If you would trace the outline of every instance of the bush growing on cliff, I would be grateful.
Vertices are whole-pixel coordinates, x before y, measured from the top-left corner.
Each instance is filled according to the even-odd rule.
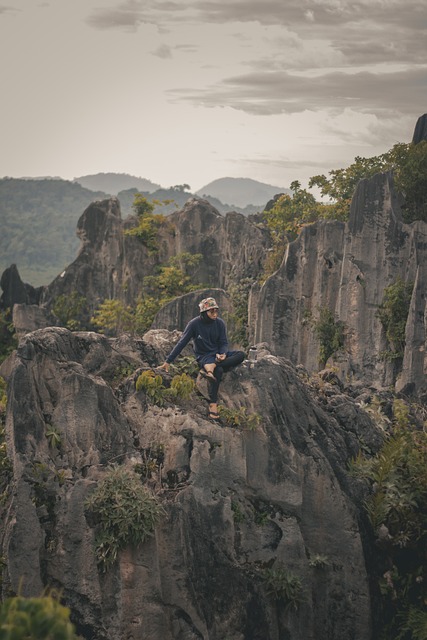
[[[187,373],[178,374],[173,377],[169,388],[164,386],[162,377],[150,369],[141,373],[137,379],[136,384],[136,391],[143,390],[150,401],[157,405],[162,406],[167,399],[171,399],[180,398],[185,400],[189,398],[194,390],[195,384],[194,380]]]
[[[249,413],[245,407],[241,407],[238,409],[233,409],[219,404],[218,411],[221,419],[227,427],[253,431],[261,424],[261,416],[257,413]]]
[[[185,252],[172,257],[166,264],[158,266],[156,275],[145,276],[142,283],[142,291],[134,308],[116,299],[104,300],[94,312],[91,322],[99,331],[111,335],[117,335],[123,332],[129,332],[138,335],[143,335],[150,327],[156,314],[162,306],[176,297],[203,287],[201,283],[193,283],[194,273],[202,259],[202,255]]]
[[[402,358],[404,354],[406,324],[408,316],[413,287],[413,283],[406,283],[399,277],[394,283],[385,288],[383,300],[378,309],[377,314],[384,329],[387,340],[391,348],[382,354],[385,359],[393,359]]]
[[[83,328],[79,319],[82,313],[87,308],[87,300],[84,296],[80,296],[75,290],[70,294],[65,294],[58,296],[55,301],[52,310],[63,326],[73,331]]]
[[[285,568],[280,567],[273,569],[266,569],[264,573],[264,578],[267,588],[269,594],[274,596],[275,600],[280,600],[284,605],[285,609],[292,608],[296,611],[302,599],[302,584],[299,578]]]
[[[325,366],[328,359],[344,347],[344,324],[340,321],[335,319],[334,314],[330,311],[328,307],[321,307],[319,310],[319,317],[315,320],[311,320],[314,332],[319,342],[319,364],[321,367]]]
[[[244,349],[248,346],[248,303],[250,290],[255,281],[250,278],[245,278],[229,286],[227,292],[233,302],[233,313],[224,313],[224,319],[229,325],[228,336],[231,343],[237,344]]]
[[[371,493],[366,502],[367,513],[377,539],[377,546],[380,551],[380,560],[377,578],[382,598],[382,617],[383,623],[382,640],[426,640],[427,618],[425,607],[427,600],[427,433],[412,424],[408,409],[400,399],[393,404],[393,424],[391,434],[386,438],[380,451],[372,458],[361,454],[352,465],[353,473],[367,480],[371,488]]]
[[[294,240],[304,225],[320,220],[348,220],[351,201],[358,183],[361,179],[370,178],[378,173],[392,170],[396,189],[405,196],[405,202],[402,209],[403,220],[408,223],[418,220],[427,221],[427,140],[417,144],[409,143],[398,143],[384,154],[367,158],[357,156],[352,164],[345,168],[331,170],[327,176],[323,174],[310,177],[308,188],[318,187],[322,197],[329,199],[329,202],[318,202],[310,192],[302,188],[298,180],[289,185],[293,195],[281,195],[271,209],[263,212],[262,217],[271,234],[273,247],[265,263],[263,280],[279,268],[288,242]]]
[[[7,399],[7,386],[6,382],[3,377],[0,376],[0,418],[3,420],[6,411]]]
[[[264,265],[264,271],[261,278],[262,282],[278,269],[283,259],[287,244],[295,239],[303,226],[316,221],[322,217],[322,204],[316,201],[314,196],[301,187],[300,181],[293,181],[290,186],[293,195],[281,194],[270,209],[263,212],[262,219],[270,233],[272,241],[272,246]]]
[[[103,479],[98,483],[96,488],[86,501],[85,505],[96,525],[95,552],[99,564],[104,571],[116,561],[119,551],[130,545],[138,545],[142,543],[149,537],[153,535],[153,531],[163,511],[156,498],[142,484],[140,475],[122,467],[114,466],[109,469]]]
[[[138,225],[125,231],[125,235],[138,237],[147,248],[150,253],[155,253],[159,250],[158,237],[158,232],[160,228],[170,224],[163,214],[153,214],[154,210],[157,205],[170,204],[173,200],[156,201],[158,200],[149,201],[145,196],[140,193],[135,193],[134,200],[132,207],[138,218]]]
[[[13,324],[11,311],[9,309],[5,311],[0,311],[0,363],[4,361],[17,347],[17,341]]]
[[[6,387],[6,381],[0,376],[0,503],[1,503],[7,490],[12,474],[12,464],[7,454],[5,431],[5,420],[7,400]]]
[[[5,600],[0,607],[0,640],[78,640],[74,627],[70,621],[70,610],[59,603],[53,593],[40,597],[27,598],[20,596],[12,597]]]
[[[160,406],[164,404],[166,388],[163,384],[163,380],[161,374],[156,374],[151,370],[147,370],[140,374],[136,381],[136,391],[144,391],[148,399],[155,404]]]
[[[91,322],[101,333],[105,333],[116,336],[123,332],[133,332],[135,323],[134,316],[134,312],[131,307],[124,304],[120,301],[115,299],[105,299],[94,312]]]
[[[356,157],[353,163],[344,169],[331,170],[328,178],[324,175],[313,176],[309,182],[309,188],[316,186],[320,189],[321,195],[330,198],[331,202],[326,209],[322,209],[320,217],[334,219],[347,220],[350,208],[350,204],[358,182],[362,179],[371,177],[377,173],[393,170],[396,189],[405,196],[405,202],[403,210],[403,218],[405,222],[411,222],[415,220],[422,220],[427,221],[427,141],[422,141],[418,144],[408,143],[398,143],[385,153],[381,155],[368,158]]]

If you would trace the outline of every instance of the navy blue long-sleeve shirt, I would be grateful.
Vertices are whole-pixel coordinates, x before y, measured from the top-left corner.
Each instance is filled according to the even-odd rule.
[[[228,343],[225,323],[221,318],[217,318],[209,322],[205,321],[199,316],[190,321],[187,325],[180,339],[174,348],[166,358],[166,362],[171,364],[188,343],[193,339],[193,346],[196,358],[199,363],[210,362],[214,362],[216,353],[222,354],[228,352]]]

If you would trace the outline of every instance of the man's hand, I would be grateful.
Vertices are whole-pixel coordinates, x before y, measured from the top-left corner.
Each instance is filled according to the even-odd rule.
[[[223,361],[226,357],[226,354],[216,354],[216,361],[221,362],[219,361]]]
[[[156,368],[161,369],[162,369],[166,371],[167,374],[169,371],[169,363],[165,362],[163,364]]]

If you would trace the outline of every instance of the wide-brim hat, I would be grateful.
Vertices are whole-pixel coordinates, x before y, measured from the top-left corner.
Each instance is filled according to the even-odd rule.
[[[199,303],[199,308],[200,312],[204,312],[213,309],[219,309],[218,305],[216,301],[213,297],[209,297],[204,299]]]

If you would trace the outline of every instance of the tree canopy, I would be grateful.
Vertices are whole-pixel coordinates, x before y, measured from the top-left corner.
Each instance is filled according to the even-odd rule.
[[[308,189],[317,187],[325,201],[318,202],[310,191],[302,188],[299,181],[295,181],[290,185],[291,195],[283,194],[278,197],[271,208],[263,212],[262,221],[270,231],[273,247],[265,265],[264,278],[276,270],[280,265],[287,243],[294,240],[304,225],[321,220],[337,220],[346,221],[349,215],[351,199],[360,180],[371,177],[380,172],[393,171],[396,190],[404,196],[404,203],[402,207],[403,222],[410,223],[416,220],[427,221],[427,140],[416,144],[410,143],[398,143],[384,154],[370,158],[356,157],[353,163],[346,168],[331,170],[327,176],[323,174],[310,177]]]

